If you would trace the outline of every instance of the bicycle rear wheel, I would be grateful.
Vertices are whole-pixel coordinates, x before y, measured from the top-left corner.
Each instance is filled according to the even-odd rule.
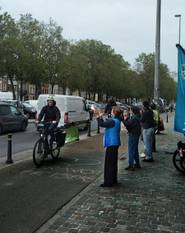
[[[185,174],[185,170],[182,165],[182,162],[183,158],[181,158],[178,150],[176,150],[173,155],[173,159],[172,160],[174,165],[177,170],[184,174]],[[184,165],[185,167],[185,164]]]
[[[185,173],[185,158],[183,157],[182,156],[180,163],[181,166],[184,171],[184,175]]]
[[[53,142],[51,151],[51,155],[54,160],[57,160],[60,154],[60,147],[58,147],[56,142]]]
[[[36,167],[40,167],[43,163],[45,157],[44,152],[45,154],[44,145],[44,141],[41,139],[40,139],[35,143],[33,151],[33,161]]]

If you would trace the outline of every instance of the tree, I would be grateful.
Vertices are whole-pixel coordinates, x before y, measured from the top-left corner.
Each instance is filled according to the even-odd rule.
[[[19,44],[18,37],[19,32],[14,19],[6,12],[1,15],[0,16],[0,55],[1,53],[0,62],[0,72],[1,76],[3,76],[8,77],[6,78],[10,80],[11,85],[11,89],[13,93],[13,98],[16,99],[15,91],[13,81],[15,77],[17,70],[17,59],[16,52],[18,48]]]
[[[32,17],[31,14],[24,14],[26,15],[22,15],[17,23],[20,32],[19,35],[19,39],[22,46],[22,47],[19,51],[20,55],[19,56],[19,75],[17,78],[23,82],[28,82],[36,85],[36,94],[35,92],[36,97],[41,91],[41,84],[44,82],[45,78],[45,56],[44,58],[45,46],[44,42],[45,36],[45,26],[37,20]]]

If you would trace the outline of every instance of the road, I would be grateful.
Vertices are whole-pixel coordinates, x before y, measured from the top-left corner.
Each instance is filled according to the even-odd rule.
[[[14,132],[12,138],[12,153],[14,157],[17,154],[15,153],[23,152],[28,150],[33,149],[34,144],[36,141],[38,137],[38,132],[36,131],[35,124],[33,123],[29,123],[26,131],[24,132]],[[0,136],[0,157],[1,159],[7,156],[7,145],[8,141],[7,134],[5,134]],[[80,132],[80,135],[86,135],[87,133],[87,131],[84,131]]]
[[[34,143],[38,137],[38,133],[37,132],[34,124],[32,123],[31,122],[28,126],[26,131],[24,132],[14,132],[12,138],[12,154],[13,154],[31,149],[33,148]],[[5,157],[7,154],[7,134],[5,134],[0,136],[0,158]]]

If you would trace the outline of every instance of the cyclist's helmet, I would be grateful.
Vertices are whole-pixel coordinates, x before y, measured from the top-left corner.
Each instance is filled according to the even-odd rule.
[[[54,97],[52,96],[48,96],[47,101],[55,101]]]
[[[56,103],[55,98],[54,100],[54,96],[50,95],[49,97],[48,95],[47,102],[49,101],[53,101],[54,106]]]

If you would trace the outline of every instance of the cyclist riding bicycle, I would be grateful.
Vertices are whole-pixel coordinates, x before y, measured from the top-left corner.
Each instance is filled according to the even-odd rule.
[[[43,120],[45,127],[45,131],[47,136],[50,135],[50,141],[48,145],[48,137],[46,137],[45,146],[46,146],[46,150],[48,150],[52,148],[53,141],[55,140],[54,131],[57,127],[60,120],[61,116],[60,112],[57,106],[56,107],[56,102],[53,96],[49,96],[47,100],[47,105],[44,106],[41,111],[36,122],[39,123],[43,118]]]

